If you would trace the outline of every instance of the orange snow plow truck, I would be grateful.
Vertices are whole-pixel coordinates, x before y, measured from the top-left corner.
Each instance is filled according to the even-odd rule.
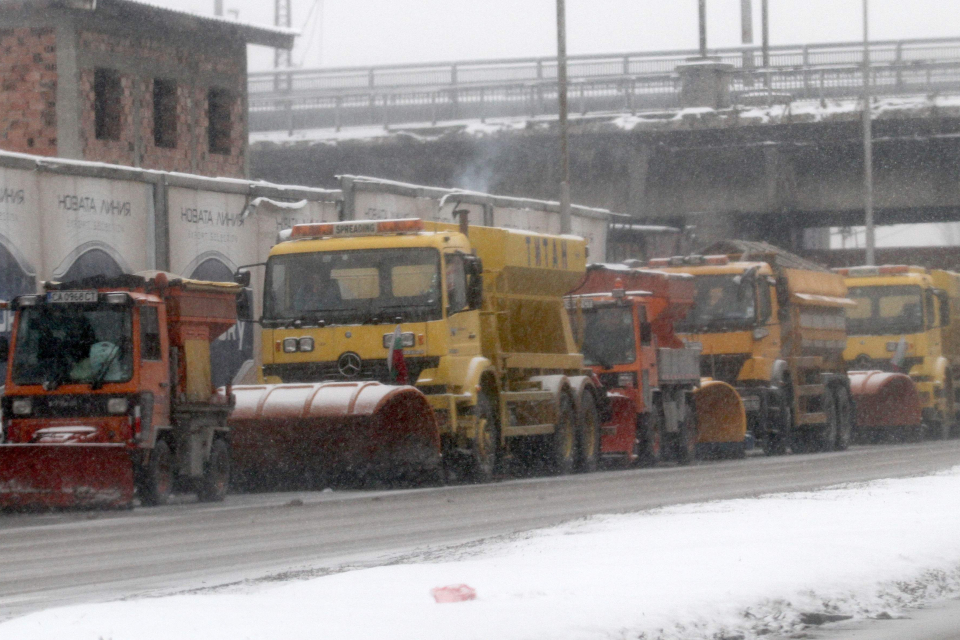
[[[746,421],[742,403],[735,389],[726,382],[700,379],[700,349],[686,344],[674,334],[674,323],[684,317],[696,300],[693,276],[627,267],[616,264],[594,264],[589,266],[583,283],[566,298],[577,340],[582,346],[586,364],[591,366],[611,399],[613,419],[602,427],[601,452],[607,458],[619,457],[630,463],[655,464],[662,458],[671,458],[681,464],[689,463],[696,455],[741,457],[745,451]]]
[[[10,343],[0,342],[0,358],[8,355],[0,452],[0,508],[101,506],[130,507],[136,494],[145,505],[164,504],[174,487],[195,490],[202,500],[222,500],[229,482],[230,459],[227,418],[232,406],[231,394],[215,395],[211,385],[210,342],[236,323],[240,286],[233,283],[192,281],[153,271],[149,276],[127,275],[107,278],[99,276],[68,283],[46,283],[44,294],[22,295],[9,303],[15,317]]]

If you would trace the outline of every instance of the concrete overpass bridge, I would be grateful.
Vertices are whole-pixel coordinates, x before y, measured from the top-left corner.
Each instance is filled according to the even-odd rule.
[[[766,240],[800,251],[824,250],[824,234],[810,229],[858,224],[863,220],[861,124],[862,46],[852,43],[772,48],[769,67],[761,68],[759,48],[712,51],[729,64],[730,107],[682,109],[680,80],[672,70],[694,52],[592,56],[573,59],[571,152],[573,201],[629,214],[647,222],[695,225],[703,239],[725,236]],[[559,180],[555,102],[555,68],[550,60],[522,60],[292,73],[285,78],[261,74],[251,75],[251,161],[255,177],[288,183],[335,187],[334,175],[346,173],[524,197],[556,199]],[[960,221],[960,38],[871,43],[874,132],[875,205],[877,224]],[[289,131],[289,123],[319,129]]]

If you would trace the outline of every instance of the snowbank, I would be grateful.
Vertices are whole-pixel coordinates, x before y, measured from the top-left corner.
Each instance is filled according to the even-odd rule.
[[[826,490],[676,507],[636,514],[595,517],[552,528],[392,561],[390,565],[240,591],[185,595],[46,610],[0,625],[0,637],[24,640],[291,640],[323,638],[352,639],[532,639],[752,637],[774,631],[793,631],[814,619],[812,613],[870,616],[896,613],[895,608],[960,591],[960,469],[933,476],[853,485]],[[430,594],[432,588],[463,583],[476,589],[476,601],[436,604]]]

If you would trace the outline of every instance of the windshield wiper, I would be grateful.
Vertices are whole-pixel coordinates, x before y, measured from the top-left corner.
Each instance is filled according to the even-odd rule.
[[[110,368],[116,361],[120,354],[125,343],[125,338],[121,338],[110,356],[101,366],[91,383],[91,390],[98,390],[102,388],[106,376]]]

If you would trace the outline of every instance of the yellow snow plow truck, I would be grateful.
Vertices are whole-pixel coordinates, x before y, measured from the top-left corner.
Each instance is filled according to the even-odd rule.
[[[849,335],[844,357],[850,369],[907,373],[915,385],[920,406],[923,425],[929,437],[948,438],[957,425],[957,375],[960,364],[960,324],[953,315],[960,312],[960,273],[903,265],[844,267],[835,271],[844,276],[850,297],[857,305],[847,310],[847,328]],[[870,408],[859,406],[870,399],[858,399],[858,410]]]
[[[257,479],[280,475],[439,477],[441,461],[479,482],[492,478],[506,453],[539,459],[559,474],[597,466],[603,399],[573,339],[562,297],[585,276],[586,244],[582,238],[467,225],[463,213],[461,226],[406,219],[296,225],[272,250],[265,266],[262,385],[234,388],[238,406],[232,418],[235,474]]]
[[[842,353],[846,345],[844,309],[852,304],[841,276],[765,242],[721,241],[705,249],[701,255],[675,257],[650,261],[651,267],[695,276],[696,300],[693,308],[675,328],[687,341],[701,344],[701,375],[732,384],[740,394],[747,414],[748,430],[768,454],[783,454],[789,447],[795,452],[826,451],[848,447],[854,425],[853,403]]]

